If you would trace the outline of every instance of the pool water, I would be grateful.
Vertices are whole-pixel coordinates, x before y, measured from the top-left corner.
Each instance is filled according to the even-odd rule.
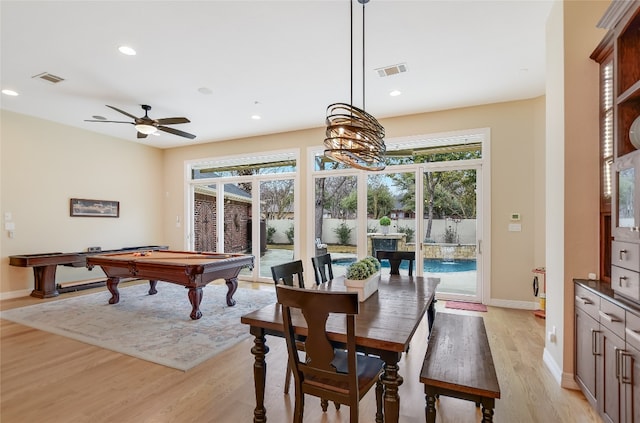
[[[477,270],[475,259],[471,260],[464,260],[444,261],[440,259],[424,259],[424,273],[439,273],[458,272],[473,271]],[[332,266],[342,266],[347,267],[356,260],[354,259],[339,259],[331,261],[333,262]],[[401,270],[408,271],[408,261],[402,261],[400,267]],[[390,266],[388,260],[382,260],[381,264],[382,268],[389,268]]]

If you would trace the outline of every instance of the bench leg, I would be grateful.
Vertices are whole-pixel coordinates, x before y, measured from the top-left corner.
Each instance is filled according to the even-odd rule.
[[[435,423],[436,419],[436,409],[435,407],[436,397],[433,395],[426,394],[426,405],[425,409],[426,417],[426,422],[429,423]]]

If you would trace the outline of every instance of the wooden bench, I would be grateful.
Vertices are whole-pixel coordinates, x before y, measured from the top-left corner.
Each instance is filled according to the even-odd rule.
[[[482,317],[444,313],[439,313],[431,332],[420,376],[420,382],[424,384],[426,397],[426,423],[436,423],[436,398],[441,395],[472,401],[478,406],[482,403],[482,422],[493,422],[495,399],[500,398],[500,389]]]

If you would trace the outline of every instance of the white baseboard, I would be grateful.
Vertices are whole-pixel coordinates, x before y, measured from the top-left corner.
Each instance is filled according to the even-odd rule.
[[[27,289],[23,290],[13,291],[8,292],[0,293],[0,301],[2,300],[11,299],[29,296],[31,292],[31,290]]]
[[[553,358],[545,347],[543,354],[543,361],[547,367],[558,384],[558,385],[562,386],[562,371],[560,367]]]
[[[538,302],[524,301],[505,300],[499,299],[490,299],[487,305],[506,308],[520,309],[529,310],[538,310]]]

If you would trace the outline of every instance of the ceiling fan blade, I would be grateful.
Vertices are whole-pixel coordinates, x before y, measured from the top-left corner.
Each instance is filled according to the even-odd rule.
[[[137,138],[140,139],[146,138],[149,135],[145,134],[141,133],[142,132],[137,132]]]
[[[184,137],[191,139],[194,139],[196,136],[192,134],[172,128],[163,126],[158,126],[157,129],[165,132]]]
[[[139,119],[138,118],[138,117],[133,115],[129,113],[112,106],[106,105],[108,107],[125,115],[135,120]]]
[[[121,121],[117,121],[99,120],[84,120],[87,122],[98,122],[115,123],[133,124],[135,124],[132,122]]]
[[[158,124],[162,125],[171,124],[175,124],[190,123],[190,120],[184,117],[173,117],[171,118],[166,118],[158,119],[156,120]]]

